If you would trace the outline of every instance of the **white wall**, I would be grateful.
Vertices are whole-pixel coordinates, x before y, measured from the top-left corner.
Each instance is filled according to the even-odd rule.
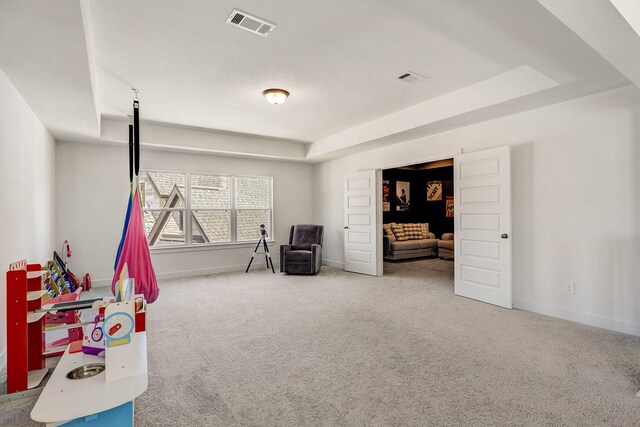
[[[315,221],[325,225],[325,244],[323,251],[325,262],[339,266],[343,264],[343,175],[350,171],[409,164],[440,157],[445,153],[466,152],[502,145],[510,145],[512,154],[513,267],[513,294],[516,307],[629,333],[640,335],[640,225],[640,89],[631,86],[486,122],[418,140],[398,144],[318,164],[315,169],[316,197]],[[564,295],[562,285],[565,280],[575,280],[575,295]]]
[[[6,343],[6,310],[5,273],[10,263],[26,258],[30,263],[43,263],[50,259],[53,248],[54,206],[54,183],[55,141],[17,91],[4,73],[0,69],[0,179],[1,185],[0,220],[0,264],[2,268],[0,298],[0,368],[4,366]]]
[[[103,285],[111,283],[114,259],[122,231],[128,195],[128,153],[126,145],[121,146],[58,142],[56,146],[58,192],[56,235],[57,240],[69,240],[73,253],[70,266],[76,275],[90,273],[94,284]],[[288,239],[289,228],[292,224],[309,222],[312,218],[313,196],[313,166],[309,164],[189,154],[143,149],[141,156],[141,168],[167,170],[220,173],[227,174],[272,176],[274,192],[274,236],[278,244],[269,247],[275,263],[278,259],[279,245]],[[180,251],[151,253],[157,278],[175,277],[245,269],[256,243],[237,248]],[[264,268],[264,257],[260,256],[254,263],[256,268]]]

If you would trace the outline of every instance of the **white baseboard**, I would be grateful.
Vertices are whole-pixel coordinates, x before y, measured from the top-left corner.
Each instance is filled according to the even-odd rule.
[[[343,262],[333,261],[334,260],[323,259],[322,264],[341,269],[344,269],[344,264]]]
[[[518,299],[514,298],[513,303],[514,308],[520,309],[572,321],[619,332],[632,335],[640,336],[640,324],[582,312],[575,311],[539,303],[524,299]]]
[[[617,319],[569,310],[562,308],[539,303],[525,299],[520,299],[514,298],[513,302],[514,308],[516,308],[576,322],[611,330],[632,335],[640,336],[640,324]],[[242,271],[247,268],[245,264],[202,269],[157,273],[156,276],[159,280],[164,280],[224,273]],[[324,259],[322,264],[340,269],[344,269],[344,263],[332,260]],[[95,287],[99,287],[110,286],[112,279],[103,279],[95,280],[91,283]],[[5,351],[0,354],[0,370],[6,362]],[[261,264],[257,264],[256,266],[252,266],[252,270],[265,267]],[[274,261],[274,268],[278,270],[279,262]]]
[[[165,280],[190,277],[218,274],[241,271],[245,271],[248,265],[244,264],[245,265],[239,265],[216,267],[202,269],[168,272],[160,273],[156,273],[156,278],[159,280]],[[112,278],[107,279],[92,280],[92,287],[102,287],[111,286]],[[260,263],[252,264],[251,272],[259,268],[263,269],[266,267]],[[277,273],[279,269],[279,261],[272,262]]]

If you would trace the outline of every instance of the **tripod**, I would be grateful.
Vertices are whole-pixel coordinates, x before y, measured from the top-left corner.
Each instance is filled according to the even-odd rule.
[[[275,274],[275,272],[272,259],[271,258],[268,246],[266,240],[267,235],[265,228],[264,230],[264,225],[261,225],[261,236],[259,242],[258,242],[251,258],[245,272],[246,273],[248,272],[256,254],[258,253],[258,250],[261,244],[263,244],[265,257],[267,268],[271,267],[273,273]]]

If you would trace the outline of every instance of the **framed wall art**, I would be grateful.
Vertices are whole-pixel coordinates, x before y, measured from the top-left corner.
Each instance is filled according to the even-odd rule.
[[[410,204],[410,183],[403,181],[396,181],[396,196],[397,202],[396,211],[408,211]]]
[[[442,181],[431,181],[427,183],[426,192],[427,190],[427,201],[441,201],[443,192],[442,185]]]

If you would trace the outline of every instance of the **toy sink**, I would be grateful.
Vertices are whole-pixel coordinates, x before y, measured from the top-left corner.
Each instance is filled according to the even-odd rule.
[[[95,363],[91,364],[87,364],[74,369],[70,371],[66,374],[66,379],[76,380],[89,378],[99,374],[105,370],[105,364],[101,363]]]

